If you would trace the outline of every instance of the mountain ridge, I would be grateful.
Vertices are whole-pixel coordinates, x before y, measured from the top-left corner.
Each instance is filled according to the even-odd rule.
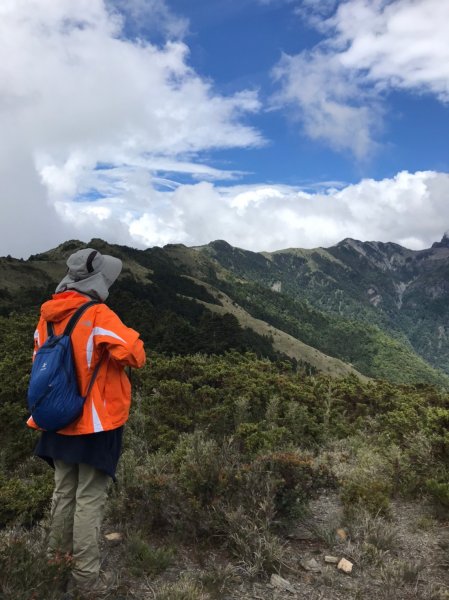
[[[124,267],[111,301],[137,329],[143,330],[152,346],[162,351],[225,351],[227,347],[253,348],[272,357],[284,355],[325,372],[343,373],[335,361],[344,361],[343,371],[405,383],[421,381],[449,386],[448,371],[435,361],[432,367],[428,356],[412,343],[423,325],[418,318],[411,327],[413,296],[422,292],[416,281],[433,277],[433,301],[439,301],[446,287],[445,278],[435,279],[435,270],[448,268],[449,249],[445,244],[422,251],[412,251],[392,243],[362,242],[348,238],[335,246],[308,250],[298,248],[266,253],[258,253],[234,247],[224,240],[216,240],[207,245],[190,247],[178,243],[141,250],[94,239],[87,244],[78,240],[70,240],[46,252],[30,256],[27,261],[6,257],[0,259],[0,308],[6,315],[14,304],[14,294],[22,294],[24,306],[35,306],[52,291],[63,274],[65,260],[76,249],[90,245],[102,252],[114,254],[123,260]],[[442,321],[434,320],[440,343],[440,358],[447,360],[449,349],[446,339],[446,314],[443,310]],[[207,338],[207,327],[221,328],[226,344],[212,346]],[[315,354],[329,357],[324,367],[320,359],[309,361]],[[408,283],[397,272],[413,274]],[[283,345],[278,341],[284,335]],[[286,344],[293,339],[298,343]]]
[[[449,373],[449,311],[446,307],[449,290],[449,254],[448,239],[445,234],[441,242],[435,242],[431,248],[422,250],[410,250],[394,243],[372,242],[362,242],[348,238],[330,248],[281,250],[273,253],[255,253],[212,242],[206,251],[212,255],[213,259],[233,272],[236,277],[254,280],[270,288],[274,286],[295,298],[309,301],[312,305],[328,313],[340,315],[374,324],[390,334],[409,342],[416,351],[435,366]]]

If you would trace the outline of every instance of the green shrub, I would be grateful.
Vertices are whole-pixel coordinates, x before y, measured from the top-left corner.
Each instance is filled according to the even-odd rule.
[[[117,472],[117,483],[112,489],[108,504],[108,511],[111,519],[119,524],[146,532],[165,527],[167,523],[165,507],[170,496],[170,490],[173,486],[172,480],[171,457],[161,452],[149,455],[145,458],[139,458],[134,451],[129,449],[123,452]]]
[[[33,478],[28,480],[15,477],[8,479],[0,476],[0,526],[4,526],[9,523],[16,522],[27,525],[30,525],[42,517],[49,504],[53,487],[53,479],[51,471],[49,469],[46,474],[34,476]]]
[[[430,406],[426,411],[426,432],[433,447],[436,456],[444,461],[449,461],[449,408],[438,406]]]
[[[238,426],[235,433],[235,439],[240,445],[241,452],[250,456],[254,456],[262,452],[268,452],[276,450],[286,446],[291,439],[290,431],[285,427],[281,427],[273,426],[267,429],[264,421],[260,423],[243,423]]]
[[[394,443],[388,445],[380,450],[386,461],[386,467],[385,471],[391,476],[394,494],[398,494],[406,497],[415,496],[423,491],[425,487],[425,483],[428,478],[430,473],[433,473],[437,464],[430,439],[423,431],[418,431],[414,434],[404,438],[402,446],[399,446]]]
[[[381,427],[383,437],[389,442],[393,441],[401,445],[404,443],[404,439],[416,433],[418,427],[423,420],[421,408],[417,402],[415,406],[411,400],[408,403],[404,402],[398,402],[396,406],[384,414],[378,416],[378,421]]]
[[[171,565],[174,555],[174,551],[170,548],[153,548],[144,540],[135,533],[128,541],[126,547],[126,560],[127,566],[131,574],[138,577],[145,575],[152,577],[159,575]]]
[[[446,519],[449,515],[449,483],[446,481],[442,482],[434,479],[431,479],[426,482],[426,490],[430,498],[437,517]]]
[[[353,516],[354,512],[362,508],[367,510],[372,516],[381,515],[389,515],[391,492],[392,494],[392,487],[390,482],[384,479],[373,479],[363,479],[359,480],[353,479],[342,482],[340,496],[347,518]]]
[[[261,468],[266,475],[272,477],[276,484],[275,498],[276,518],[288,521],[294,519],[303,513],[309,502],[315,496],[324,488],[334,487],[335,481],[331,473],[325,465],[315,465],[312,456],[298,451],[281,451],[259,456],[252,464],[252,468]]]
[[[174,465],[177,470],[178,483],[188,495],[197,499],[201,506],[211,503],[220,492],[221,484],[220,477],[222,469],[221,454],[217,442],[211,439],[206,438],[202,432],[195,432],[194,434],[182,436],[179,440],[173,454]]]

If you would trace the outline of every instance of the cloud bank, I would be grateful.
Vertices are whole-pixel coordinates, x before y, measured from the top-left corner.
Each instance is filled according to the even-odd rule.
[[[99,235],[109,240],[141,247],[162,246],[168,243],[183,243],[187,245],[201,245],[216,239],[225,239],[233,245],[257,251],[296,247],[312,247],[333,245],[347,236],[362,240],[392,241],[413,249],[423,249],[440,239],[449,222],[449,174],[426,172],[409,173],[401,172],[393,178],[378,181],[367,178],[356,184],[314,192],[286,186],[253,185],[220,187],[211,182],[183,185],[169,191],[152,189],[149,199],[146,185],[141,186],[138,176],[133,183],[132,201],[124,200],[126,189],[119,196],[76,205],[71,202],[59,202],[57,208],[62,219],[85,240]]]

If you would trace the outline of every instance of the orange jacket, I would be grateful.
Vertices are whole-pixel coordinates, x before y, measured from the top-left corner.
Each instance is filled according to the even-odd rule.
[[[131,386],[124,370],[124,366],[142,367],[145,362],[145,352],[138,333],[132,329],[125,326],[114,312],[104,304],[96,304],[87,309],[80,318],[71,335],[72,345],[80,393],[84,396],[87,391],[92,374],[99,360],[103,356],[94,384],[85,402],[82,414],[76,421],[57,432],[66,435],[80,435],[115,429],[127,422],[131,400]],[[52,321],[55,335],[61,334],[75,310],[91,299],[73,290],[53,295],[52,299],[44,303],[41,308],[41,317],[34,335],[35,351],[44,343],[47,337],[47,321]],[[26,423],[31,427],[38,429],[31,416]]]

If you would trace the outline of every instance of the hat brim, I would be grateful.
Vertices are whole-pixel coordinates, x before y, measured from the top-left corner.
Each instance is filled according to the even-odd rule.
[[[102,255],[103,260],[103,264],[101,268],[101,272],[103,275],[109,287],[114,283],[120,274],[122,269],[122,261],[115,257],[108,255]]]

